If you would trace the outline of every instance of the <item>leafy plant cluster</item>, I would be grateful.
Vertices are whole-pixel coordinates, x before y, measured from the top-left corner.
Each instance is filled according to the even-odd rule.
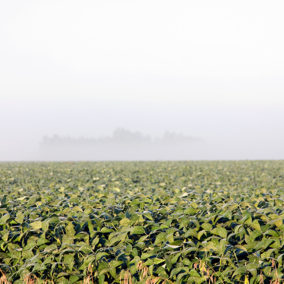
[[[14,284],[23,283],[24,278],[30,276],[36,277],[42,283],[82,283],[87,278],[93,283],[266,283],[281,283],[284,278],[283,258],[284,252],[284,183],[284,161],[241,161],[239,162],[125,162],[39,163],[0,163],[0,267],[3,274]]]

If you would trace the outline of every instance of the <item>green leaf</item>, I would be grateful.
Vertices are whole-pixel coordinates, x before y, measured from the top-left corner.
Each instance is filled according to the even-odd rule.
[[[0,220],[0,224],[7,224],[5,223],[9,220],[7,219],[10,219],[10,214],[8,213],[4,215],[3,215]]]
[[[72,211],[77,212],[83,212],[82,208],[78,207],[80,206],[76,206],[72,208]]]
[[[216,227],[218,228],[214,228],[212,231],[212,235],[213,234],[220,236],[222,238],[227,238],[227,230],[225,228],[221,227]]]
[[[109,266],[107,262],[100,262],[98,269],[99,272],[100,270],[100,274],[103,274],[103,272],[108,270],[109,269]],[[107,270],[105,270],[106,268]]]
[[[212,231],[212,225],[209,223],[203,223],[201,226],[203,229],[209,232]]]
[[[153,218],[151,214],[152,213],[145,213],[142,215],[146,217],[150,220],[153,220]]]
[[[166,260],[162,259],[155,258],[154,260],[154,264],[158,265],[159,264],[165,262],[165,261]]]
[[[49,222],[47,221],[43,221],[42,224],[42,230],[45,232],[47,232],[49,228]]]
[[[21,201],[27,198],[27,196],[22,196],[24,197],[17,198],[17,200]]]
[[[49,253],[57,249],[57,246],[54,244],[52,244],[48,246],[44,249],[45,252],[49,252]]]
[[[273,237],[277,237],[278,239],[279,235],[276,231],[272,230],[267,230],[265,233],[265,235],[269,234],[267,235],[272,235]]]
[[[250,242],[254,241],[256,238],[262,235],[262,232],[258,230],[254,230],[249,237],[248,241],[249,239],[249,243]]]
[[[145,231],[143,227],[141,226],[136,226],[132,228],[131,231],[132,234],[145,234]]]
[[[23,223],[24,218],[24,214],[21,213],[23,212],[19,212],[16,214],[17,218],[16,216],[15,221],[21,224]]]
[[[175,254],[170,260],[171,263],[174,264],[177,262],[182,253],[182,252]]]
[[[166,240],[167,234],[165,233],[161,233],[157,235],[154,243],[157,245],[158,244]]]
[[[98,252],[96,256],[96,260],[100,260],[101,258],[110,255],[108,253],[104,252]]]
[[[279,219],[274,220],[274,224],[278,227],[281,227],[279,226],[283,225],[283,217],[281,218],[277,218]]]
[[[150,253],[142,253],[141,259],[143,260],[153,256],[155,254],[152,252],[148,252]]]
[[[30,224],[31,226],[34,230],[38,230],[42,228],[42,222],[40,221],[36,221],[34,222],[33,222]]]
[[[195,269],[191,269],[189,272],[190,276],[195,277],[200,277],[200,275]]]
[[[69,281],[69,283],[73,284],[73,283],[77,282],[80,278],[78,276],[74,275],[72,276],[70,276]]]
[[[110,228],[103,227],[101,230],[102,233],[108,233],[113,232],[113,229],[108,229]]]
[[[185,208],[184,214],[192,215],[196,214],[197,211],[195,211],[197,210],[191,207],[190,207],[186,209]]]
[[[115,268],[119,266],[125,262],[121,261],[118,261],[114,260],[112,261],[111,261],[109,266],[112,268]]]
[[[68,237],[74,237],[75,235],[75,230],[72,223],[70,221],[67,226],[65,228],[66,233]]]
[[[249,225],[256,230],[261,231],[261,227],[258,221],[259,220],[255,220]]]
[[[104,274],[103,274],[99,276],[99,284],[104,284],[105,276]]]
[[[240,245],[236,245],[235,247],[246,252],[247,252],[247,250],[244,246]]]
[[[273,252],[277,249],[270,249],[261,254],[261,258],[264,259],[265,258],[269,258],[271,256],[272,252]]]
[[[190,236],[198,237],[196,236],[198,235],[196,230],[192,229],[189,229],[185,234],[185,236],[183,237],[188,238]]]
[[[32,249],[36,246],[36,243],[33,241],[29,242],[23,249],[24,251]]]
[[[123,218],[120,222],[120,225],[125,226],[123,225],[128,225],[130,222],[131,221],[127,218]]]
[[[245,274],[247,270],[245,266],[239,266],[241,267],[237,268],[233,274],[233,276],[241,275]]]

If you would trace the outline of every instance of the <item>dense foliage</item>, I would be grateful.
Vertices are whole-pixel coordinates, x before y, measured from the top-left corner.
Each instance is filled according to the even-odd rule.
[[[0,267],[13,284],[23,283],[23,279],[29,274],[43,280],[49,280],[55,283],[81,283],[87,277],[95,283],[273,283],[279,283],[284,277],[283,259],[284,246],[284,161],[261,161],[255,162],[242,161],[238,162],[121,162],[73,163],[0,163]]]

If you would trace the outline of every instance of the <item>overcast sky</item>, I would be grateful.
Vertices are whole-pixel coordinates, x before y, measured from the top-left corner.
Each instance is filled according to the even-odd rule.
[[[62,0],[37,1],[1,0],[0,8],[0,160],[36,160],[39,149],[39,143],[44,135],[63,135],[93,137],[110,135],[118,126],[160,137],[165,130],[179,132],[201,138],[213,147],[207,147],[206,153],[198,152],[193,159],[284,159],[284,39],[283,35],[284,19],[284,0],[266,1],[214,1],[134,0],[82,1]]]

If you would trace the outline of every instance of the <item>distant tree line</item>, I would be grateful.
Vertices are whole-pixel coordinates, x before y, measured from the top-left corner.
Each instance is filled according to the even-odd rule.
[[[121,128],[117,128],[111,137],[89,138],[82,137],[78,138],[66,137],[62,137],[55,135],[51,137],[45,136],[40,143],[40,160],[59,161],[83,161],[103,161],[126,160],[158,160],[162,159],[175,160],[189,159],[191,156],[202,143],[194,143],[200,141],[200,139],[166,131],[161,138],[154,138],[152,139],[150,135],[144,135],[139,132],[134,132]]]
[[[134,132],[127,130],[123,128],[117,128],[113,133],[112,137],[89,138],[82,137],[78,138],[73,138],[69,136],[65,137],[61,137],[56,134],[52,137],[44,136],[43,141],[39,143],[43,148],[47,147],[58,146],[76,146],[109,145],[128,145],[126,144],[135,145],[155,145],[161,145],[175,144],[197,142],[201,139],[198,138],[187,136],[173,132],[166,131],[162,138],[156,138],[152,139],[150,135],[144,135],[138,131]]]

